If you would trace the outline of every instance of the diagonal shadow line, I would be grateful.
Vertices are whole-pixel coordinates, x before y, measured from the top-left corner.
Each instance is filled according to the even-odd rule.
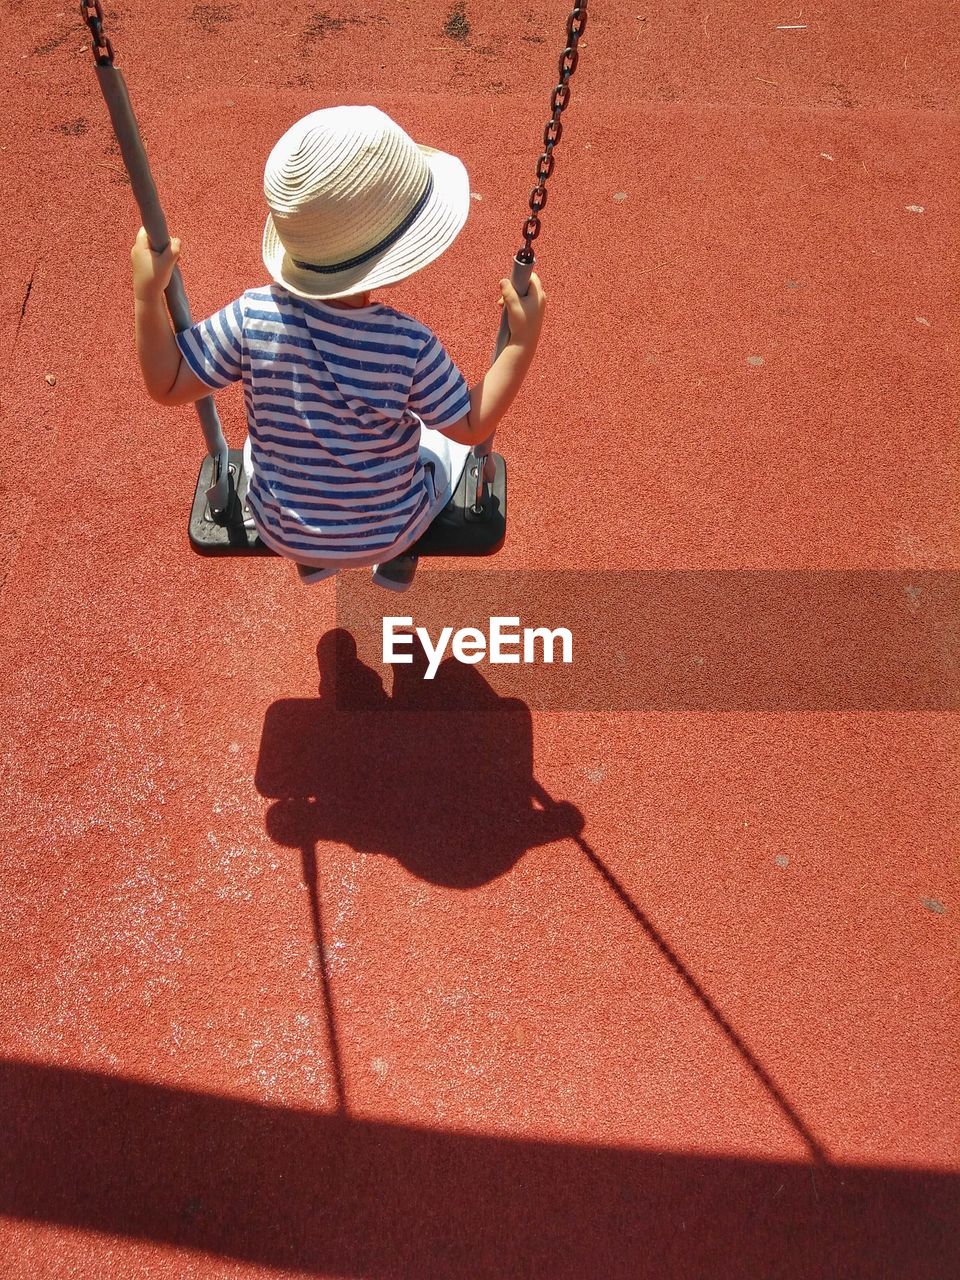
[[[812,1133],[772,1078],[686,966],[588,842],[577,832],[568,830],[568,835],[642,928],[647,936],[709,1017],[721,1031],[772,1099],[806,1146],[815,1163],[828,1166],[831,1162],[827,1151]],[[332,992],[326,962],[319,895],[316,845],[306,841],[301,848],[303,881],[308,890],[315,947],[323,997],[326,1025],[337,1112],[348,1114],[344,1078]],[[532,793],[544,807],[556,809],[561,807],[535,779],[531,779]]]
[[[656,928],[652,922],[633,900],[596,852],[580,834],[569,832],[569,836],[642,928],[650,940],[714,1023],[721,1031],[756,1077],[801,1139],[817,1164],[827,1165],[831,1163],[828,1153],[812,1133],[762,1065]],[[547,807],[556,807],[557,802],[534,780],[533,785],[536,798]]]
[[[332,993],[326,963],[319,896],[316,845],[306,842],[301,848],[303,881],[308,890],[317,960],[323,995],[327,1035],[336,1099],[336,1110],[346,1115],[347,1109],[345,1087],[337,1033]]]

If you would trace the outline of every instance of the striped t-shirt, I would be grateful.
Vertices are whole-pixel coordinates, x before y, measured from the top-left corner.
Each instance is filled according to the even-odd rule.
[[[213,389],[243,379],[253,471],[248,500],[262,539],[279,553],[306,561],[366,559],[403,539],[406,546],[421,534],[431,516],[428,492],[419,455],[420,423],[441,430],[462,418],[471,408],[466,382],[432,331],[414,319],[381,304],[351,310],[300,298],[275,285],[248,291],[213,316],[177,335],[179,349],[195,374]]]

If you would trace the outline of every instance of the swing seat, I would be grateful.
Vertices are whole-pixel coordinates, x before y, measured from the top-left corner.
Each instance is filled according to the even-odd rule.
[[[506,471],[504,459],[498,454],[490,454],[495,466],[494,481],[488,484],[482,511],[474,513],[477,460],[470,455],[451,501],[406,554],[433,557],[479,557],[493,555],[502,548],[506,533]],[[224,518],[221,523],[213,519],[205,494],[214,482],[214,461],[208,454],[201,464],[189,522],[189,539],[194,552],[209,556],[268,556],[276,554],[263,543],[252,524],[246,501],[247,479],[244,471],[242,450],[229,450],[230,495]]]
[[[263,543],[252,524],[249,509],[246,505],[247,481],[243,465],[243,450],[230,449],[228,459],[230,480],[228,504],[221,521],[214,520],[205,494],[214,482],[214,460],[209,454],[205,456],[201,465],[189,522],[189,538],[193,550],[200,554],[214,556],[275,555],[273,551]],[[244,516],[251,521],[249,525],[244,523]]]
[[[478,460],[470,454],[452,498],[407,554],[425,557],[480,557],[494,555],[503,547],[506,534],[507,487],[505,460],[494,452],[491,456],[495,469],[494,480],[486,485],[483,507],[479,513],[474,511]]]

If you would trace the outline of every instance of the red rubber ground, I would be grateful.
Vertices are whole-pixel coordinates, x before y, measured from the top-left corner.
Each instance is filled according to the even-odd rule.
[[[305,590],[280,560],[203,562],[188,551],[185,523],[202,447],[192,411],[159,409],[142,392],[133,349],[129,249],[137,226],[77,13],[15,2],[7,23],[0,184],[5,221],[0,309],[5,459],[2,472],[3,1010],[0,1073],[0,1272],[18,1277],[726,1277],[950,1279],[960,1274],[957,989],[957,718],[946,712],[528,714],[503,726],[531,783],[583,814],[582,835],[517,836],[495,803],[505,766],[492,746],[472,755],[457,724],[424,711],[383,777],[363,771],[364,743],[380,741],[376,711],[332,713],[318,697],[317,643],[335,624],[333,587]],[[538,252],[549,308],[541,357],[498,439],[511,467],[511,527],[499,568],[549,569],[955,569],[960,545],[957,493],[957,15],[948,3],[654,5],[592,5]],[[434,325],[471,379],[492,348],[498,284],[517,246],[568,10],[496,3],[282,6],[133,3],[105,10],[200,317],[261,281],[262,165],[279,133],[308,110],[343,102],[376,103],[420,140],[462,155],[476,196],[467,229],[443,260],[390,299]],[[339,830],[311,843],[309,815],[279,812],[270,769],[297,767],[296,711],[321,726],[342,787]],[[424,822],[433,774],[491,836],[487,854],[464,866],[449,813]],[[219,398],[230,441],[243,439],[240,395]]]

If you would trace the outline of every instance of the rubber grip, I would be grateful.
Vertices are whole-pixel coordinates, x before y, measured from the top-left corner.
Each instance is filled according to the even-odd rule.
[[[511,279],[511,283],[520,297],[525,297],[529,290],[530,279],[536,262],[525,263],[515,258],[513,264]],[[506,346],[510,337],[509,319],[506,306],[504,306],[492,361],[494,363]]]

